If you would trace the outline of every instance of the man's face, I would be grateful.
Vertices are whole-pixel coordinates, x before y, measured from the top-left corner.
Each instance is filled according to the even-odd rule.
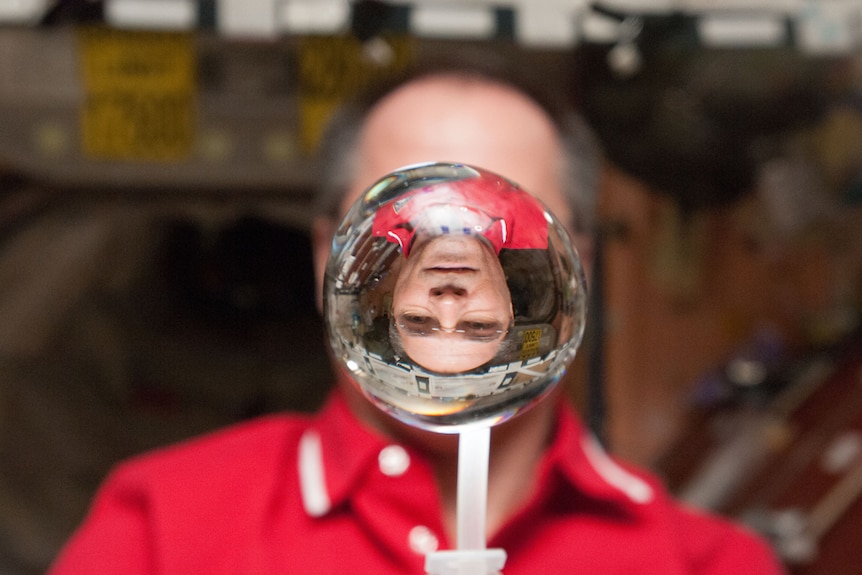
[[[403,262],[394,287],[392,315],[404,351],[413,361],[429,370],[445,373],[469,371],[486,363],[495,356],[512,320],[512,303],[503,270],[491,245],[479,237],[460,235],[444,235],[431,237],[418,236],[407,258]]]
[[[389,172],[404,166],[424,162],[445,161],[466,163],[503,175],[537,197],[563,222],[572,221],[572,215],[561,188],[562,146],[552,122],[538,106],[526,97],[508,88],[484,82],[467,82],[451,78],[439,77],[415,81],[397,90],[381,101],[367,119],[360,138],[357,153],[357,172],[341,206],[341,214],[345,213],[367,187]],[[396,423],[392,418],[385,417],[370,403],[358,397],[353,386],[347,385],[345,389],[352,408],[366,421],[383,429],[395,426],[398,434],[412,437],[434,451],[454,453],[457,446],[454,436],[424,433]],[[326,220],[316,220],[314,232],[315,265],[318,293],[322,294],[324,272],[335,224]],[[548,420],[553,416],[549,401],[544,403],[516,420],[513,430],[522,430],[522,426]]]
[[[557,133],[551,121],[536,104],[521,94],[506,87],[485,82],[436,77],[419,80],[402,87],[382,100],[368,117],[360,138],[357,153],[357,172],[341,206],[341,214],[345,213],[366,188],[387,173],[404,166],[423,162],[444,161],[466,163],[498,173],[513,181],[538,198],[563,222],[572,221],[572,215],[561,187],[563,153]],[[330,248],[332,224],[318,221],[315,230],[315,263],[319,294],[323,284],[323,272]]]

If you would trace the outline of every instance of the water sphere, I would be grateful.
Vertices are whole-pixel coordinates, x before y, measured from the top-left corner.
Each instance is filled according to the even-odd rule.
[[[505,421],[540,401],[558,382],[574,356],[584,330],[587,297],[583,268],[562,224],[532,195],[501,175],[463,164],[433,163],[404,167],[381,178],[356,201],[336,231],[324,281],[324,313],[328,336],[334,354],[355,383],[375,405],[407,424],[436,432],[458,433],[470,428],[491,426]]]

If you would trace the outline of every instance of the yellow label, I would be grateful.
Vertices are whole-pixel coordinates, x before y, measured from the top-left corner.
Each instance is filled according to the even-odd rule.
[[[299,103],[300,119],[300,145],[305,153],[311,153],[316,149],[324,128],[329,119],[342,100],[338,98],[310,97],[302,96]]]
[[[522,360],[530,358],[539,354],[540,342],[542,331],[541,329],[532,329],[524,331],[522,341],[522,347],[520,353],[520,359]]]
[[[136,160],[183,160],[193,150],[195,131],[195,55],[193,37],[187,33],[141,32],[94,27],[81,29],[78,38],[81,73],[86,96],[81,113],[83,153],[94,158]]]
[[[323,129],[333,110],[347,98],[354,95],[375,80],[388,73],[404,68],[412,56],[412,43],[408,37],[377,39],[385,44],[389,59],[383,65],[369,55],[369,47],[351,35],[341,36],[319,36],[302,38],[298,47],[300,106],[301,119],[300,130],[300,140],[305,151],[312,152],[316,149]]]

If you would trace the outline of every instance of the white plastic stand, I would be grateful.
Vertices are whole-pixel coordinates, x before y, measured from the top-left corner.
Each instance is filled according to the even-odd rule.
[[[486,531],[488,468],[490,445],[490,427],[460,432],[459,438],[457,493],[457,550],[431,552],[426,557],[425,569],[428,575],[498,575],[506,562],[506,552],[501,549],[486,549]]]
[[[429,553],[426,557],[425,570],[430,575],[500,575],[506,560],[506,552],[502,549],[485,549],[483,550],[462,550],[440,551]]]

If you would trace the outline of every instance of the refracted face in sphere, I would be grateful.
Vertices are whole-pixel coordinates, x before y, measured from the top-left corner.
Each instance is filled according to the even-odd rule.
[[[408,255],[403,262],[394,285],[392,307],[396,343],[412,361],[429,370],[441,373],[455,373],[469,371],[487,363],[497,355],[513,319],[511,298],[503,269],[491,243],[473,235],[453,234],[430,236],[417,233]]]
[[[332,351],[358,388],[377,406],[403,422],[437,432],[454,433],[469,427],[496,425],[535,404],[555,386],[574,354],[582,334],[586,298],[583,270],[562,225],[538,200],[502,176],[463,164],[437,163],[408,166],[386,175],[368,189],[347,214],[335,234],[324,280],[324,312]]]

